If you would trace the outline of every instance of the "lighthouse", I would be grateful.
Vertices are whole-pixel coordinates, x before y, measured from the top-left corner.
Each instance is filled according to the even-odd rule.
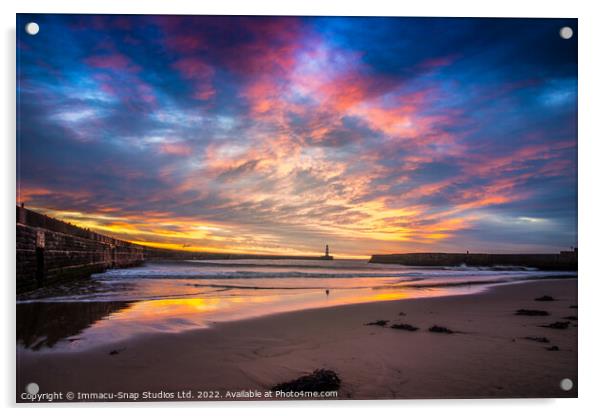
[[[333,258],[329,253],[329,248],[328,243],[325,247],[325,255],[320,258],[323,260],[333,260]]]

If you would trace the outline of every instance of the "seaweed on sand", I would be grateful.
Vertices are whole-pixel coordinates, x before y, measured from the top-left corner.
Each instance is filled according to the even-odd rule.
[[[311,374],[303,376],[291,381],[278,384],[271,388],[272,391],[297,392],[303,391],[310,392],[315,392],[334,391],[340,388],[341,381],[337,374],[334,371],[326,369],[317,369]]]

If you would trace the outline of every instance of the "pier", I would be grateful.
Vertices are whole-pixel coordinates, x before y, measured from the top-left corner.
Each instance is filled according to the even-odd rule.
[[[532,254],[498,254],[476,253],[415,253],[372,255],[369,263],[397,264],[411,266],[450,267],[463,265],[474,267],[513,266],[530,267],[545,270],[555,270],[562,271],[577,270],[577,259],[578,261],[577,248],[572,251],[562,251],[558,253]]]
[[[128,267],[141,264],[144,260],[144,247],[93,232],[30,210],[17,205],[16,214],[16,283],[17,293],[58,282],[86,277],[113,267]]]

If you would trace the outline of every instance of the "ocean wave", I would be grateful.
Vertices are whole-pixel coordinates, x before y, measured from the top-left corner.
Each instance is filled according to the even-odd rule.
[[[212,272],[201,274],[196,271],[184,272],[186,271],[142,271],[121,270],[117,271],[109,271],[104,273],[92,275],[96,278],[101,279],[197,279],[205,280],[224,279],[272,279],[287,278],[320,279],[362,278],[392,278],[415,277],[420,275],[413,273],[314,273],[287,271],[279,272],[264,272],[234,271]]]
[[[241,270],[223,271],[209,271],[202,273],[193,269],[160,269],[140,268],[138,269],[117,269],[93,275],[94,279],[105,280],[138,279],[185,279],[206,280],[239,279],[281,279],[285,278],[304,279],[338,279],[387,278],[409,280],[418,278],[423,279],[487,277],[493,278],[538,276],[559,274],[566,274],[566,272],[547,272],[531,270],[513,269],[459,269],[448,269],[440,271],[429,270],[398,272],[353,272],[349,273],[343,272],[311,272],[287,270],[278,272]]]
[[[518,276],[511,278],[507,278],[491,279],[451,281],[439,282],[432,282],[404,285],[404,287],[418,289],[427,288],[436,288],[453,287],[486,285],[510,283],[527,282],[525,281],[543,280],[572,279],[577,277],[576,274],[561,273],[561,274],[540,275],[534,276]]]
[[[483,266],[469,266],[462,264],[458,266],[454,266],[442,267],[443,270],[456,271],[539,271],[539,269],[533,267],[519,266],[505,265]]]

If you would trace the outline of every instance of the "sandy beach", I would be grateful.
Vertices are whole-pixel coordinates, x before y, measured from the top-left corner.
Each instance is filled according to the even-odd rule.
[[[353,399],[519,397],[577,397],[577,279],[567,279],[500,285],[479,294],[366,303],[278,314],[265,317],[216,324],[207,329],[194,330],[176,334],[158,334],[139,336],[126,341],[78,352],[65,352],[19,350],[17,358],[17,391],[19,396],[30,381],[40,385],[40,392],[165,392],[191,391],[196,400],[198,391],[217,391],[223,399],[227,391],[265,391],[275,384],[288,381],[322,368],[334,370],[342,380],[338,398]],[[515,316],[517,309],[546,310],[550,316]],[[572,378],[575,387],[567,393],[558,386],[563,378]],[[414,332],[390,328],[394,323],[406,323],[420,328]],[[432,333],[427,330],[434,325],[444,326],[456,332],[452,334]],[[541,326],[559,321],[570,322],[568,328],[558,329]],[[533,300],[544,295],[554,297],[555,301],[542,302]],[[387,326],[365,325],[378,320],[388,320]],[[543,342],[526,338],[545,338],[550,342]]]

